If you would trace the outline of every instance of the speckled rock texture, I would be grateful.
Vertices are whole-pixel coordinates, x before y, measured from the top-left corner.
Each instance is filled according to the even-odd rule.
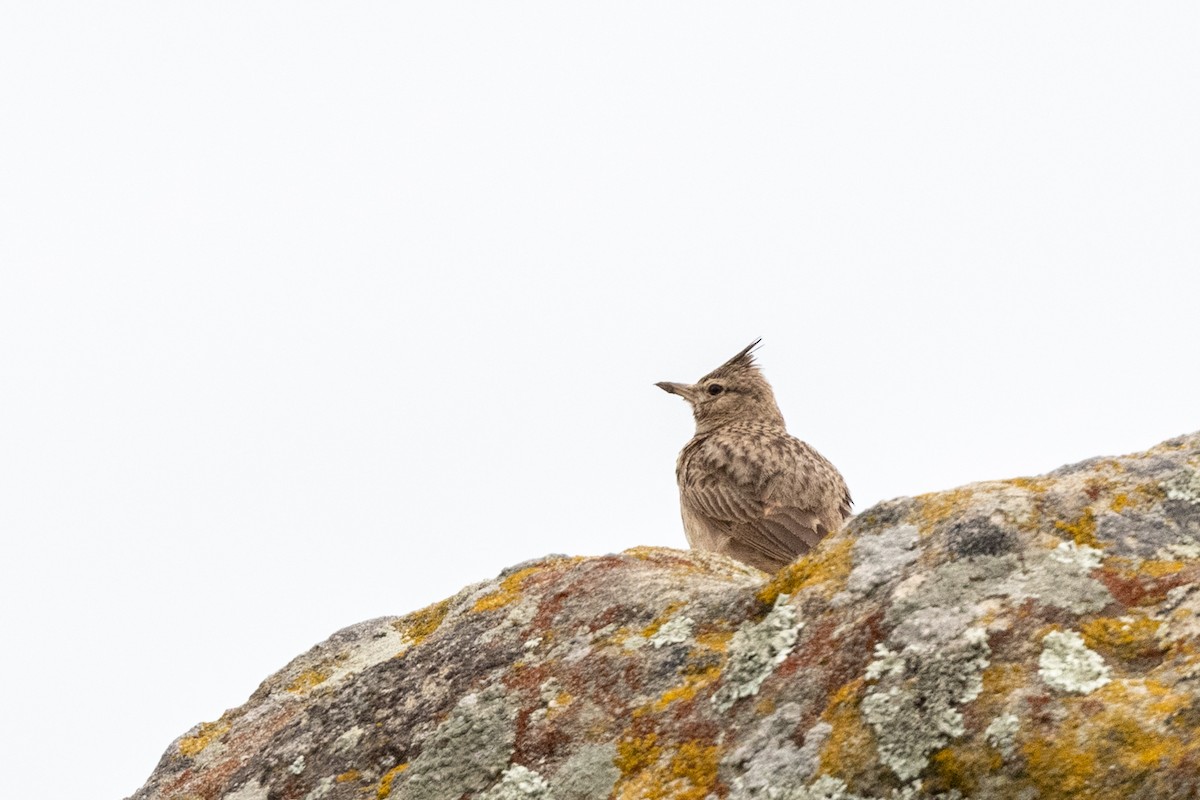
[[[596,558],[551,557],[524,564],[415,614],[366,622],[343,630],[270,677],[245,704],[193,729],[172,744],[135,800],[401,800],[632,798],[826,800],[869,798],[1200,798],[1200,432],[1123,458],[1098,458],[1035,478],[998,481],[879,504],[773,578],[712,554],[647,548]]]

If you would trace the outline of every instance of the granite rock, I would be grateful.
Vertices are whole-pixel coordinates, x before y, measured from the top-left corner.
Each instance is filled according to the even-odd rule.
[[[594,558],[549,557],[523,564],[417,613],[365,622],[341,631],[268,678],[246,703],[176,739],[133,800],[459,800],[623,798],[850,800],[873,798],[1200,798],[1200,432],[1127,457],[1094,459],[1038,477],[990,482],[880,504],[864,512],[811,553],[771,577],[715,554],[646,548]]]

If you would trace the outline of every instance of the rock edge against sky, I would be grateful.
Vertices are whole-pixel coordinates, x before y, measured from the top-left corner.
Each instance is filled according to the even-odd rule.
[[[372,620],[344,629],[268,678],[246,703],[174,741],[135,800],[426,800],[554,798],[854,800],[858,798],[1200,798],[1200,437],[1199,432],[1126,457],[1092,459],[1039,477],[997,481],[877,504],[774,578],[711,554],[651,548],[592,558],[550,557],[526,563],[414,614]]]

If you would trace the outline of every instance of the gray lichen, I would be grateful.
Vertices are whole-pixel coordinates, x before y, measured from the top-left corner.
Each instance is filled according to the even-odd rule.
[[[853,549],[853,567],[847,582],[846,591],[856,595],[864,595],[898,575],[918,557],[919,530],[913,525],[900,525],[885,529],[877,534],[860,536],[855,542]]]
[[[763,798],[770,800],[786,797],[790,787],[803,786],[817,770],[820,751],[833,727],[825,722],[817,722],[805,734],[803,747],[797,747],[791,737],[803,718],[803,709],[796,703],[785,703],[772,714],[761,721],[739,746],[723,759],[721,767],[731,788],[730,799],[735,800],[749,800]]]
[[[1042,639],[1043,650],[1039,658],[1039,675],[1051,687],[1062,691],[1084,694],[1090,693],[1108,683],[1110,670],[1100,655],[1086,647],[1080,635],[1072,631],[1052,631]]]
[[[722,712],[728,710],[738,699],[756,694],[763,682],[791,652],[804,623],[798,619],[794,608],[787,603],[788,595],[780,595],[772,609],[762,621],[756,624],[744,623],[731,638],[729,660],[724,672],[722,685],[713,695],[712,702]]]
[[[984,556],[953,561],[940,566],[914,590],[897,600],[889,610],[889,618],[900,622],[921,608],[966,609],[989,597],[1007,597],[1016,602],[1032,599],[1041,604],[1058,607],[1076,614],[1097,613],[1113,600],[1106,587],[1090,575],[1094,558],[1089,548],[1060,548],[1021,559],[1012,554],[1001,556]]]
[[[931,800],[960,800],[961,794],[956,790],[946,793],[933,795],[923,794],[920,781],[915,781],[893,790],[882,796],[852,793],[844,781],[835,777],[822,775],[809,786],[792,789],[776,796],[781,800],[915,800],[919,797],[931,798]]]
[[[933,647],[926,643],[910,643],[901,654],[885,648],[877,648],[875,660],[867,667],[867,679],[877,681],[864,697],[862,708],[864,716],[875,731],[881,761],[903,781],[914,779],[926,766],[929,754],[964,733],[963,718],[957,706],[975,699],[982,690],[981,674],[988,664],[990,650],[983,628],[970,628],[950,643]]]
[[[591,800],[598,797],[608,797],[620,776],[620,771],[613,762],[617,754],[615,741],[603,744],[584,744],[566,761],[552,777],[555,799],[560,800]]]
[[[446,719],[422,744],[421,752],[403,776],[404,781],[393,795],[399,800],[458,800],[466,791],[479,792],[489,787],[509,764],[515,739],[514,720],[516,711],[500,691],[493,689],[479,694],[470,694],[463,698]]]

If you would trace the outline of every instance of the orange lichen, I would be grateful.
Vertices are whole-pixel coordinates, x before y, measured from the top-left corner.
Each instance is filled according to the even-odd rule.
[[[435,632],[442,624],[450,608],[450,600],[444,600],[412,613],[393,623],[394,628],[408,639],[412,646],[418,645]]]
[[[327,672],[314,668],[310,668],[299,673],[287,686],[286,691],[295,694],[299,694],[308,691],[327,680],[331,676]]]
[[[356,781],[360,779],[361,773],[356,769],[351,769],[336,776],[335,780],[339,783],[343,783]]]
[[[851,571],[853,539],[845,538],[827,546],[819,547],[805,556],[783,568],[759,591],[757,597],[765,606],[772,606],[781,594],[793,595],[810,587],[826,584],[824,595],[831,596],[843,587]]]
[[[1110,502],[1110,508],[1113,512],[1118,514],[1130,504],[1130,499],[1127,493],[1119,493],[1114,495]]]
[[[1200,754],[1196,741],[1168,733],[1163,721],[1188,700],[1158,683],[1114,681],[1083,699],[1065,701],[1067,718],[1041,736],[1030,736],[1020,748],[1027,761],[1029,778],[1046,800],[1066,800],[1083,796],[1097,800],[1120,800],[1136,790],[1148,797],[1169,795]]]
[[[195,735],[182,738],[179,743],[179,749],[182,755],[188,757],[194,757],[204,750],[215,740],[221,737],[231,729],[232,723],[224,718],[214,722],[205,722],[201,724],[199,730]]]
[[[1161,624],[1158,620],[1142,617],[1129,619],[1109,618],[1097,618],[1081,624],[1080,630],[1086,646],[1106,656],[1131,661],[1160,655],[1164,649],[1155,636]]]
[[[1095,536],[1097,528],[1095,514],[1091,508],[1087,508],[1080,517],[1073,522],[1058,521],[1054,523],[1057,529],[1069,535],[1077,545],[1085,545],[1095,548],[1099,548],[1103,546]]]
[[[377,800],[385,800],[391,793],[395,779],[409,767],[409,763],[403,763],[389,770],[381,777],[376,794]]]
[[[472,609],[477,612],[499,609],[516,601],[520,596],[524,583],[528,578],[542,569],[540,565],[520,570],[506,577],[501,582],[498,590],[478,599]]]

